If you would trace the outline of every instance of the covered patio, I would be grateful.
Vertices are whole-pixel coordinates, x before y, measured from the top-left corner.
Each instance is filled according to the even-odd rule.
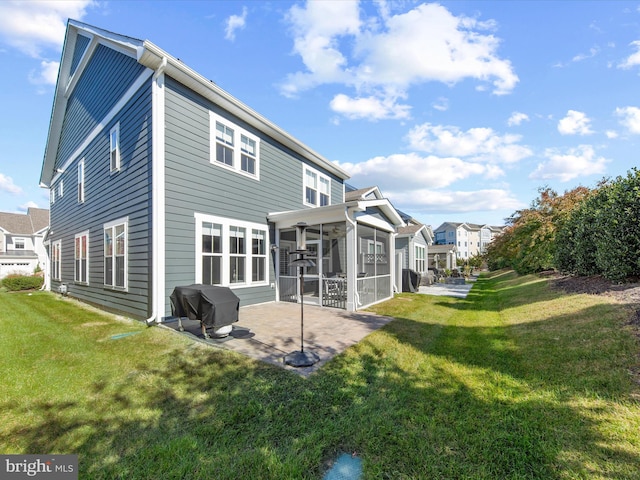
[[[274,227],[275,243],[272,247],[278,301],[300,303],[302,294],[306,304],[356,311],[392,297],[398,289],[395,268],[395,242],[396,228],[404,224],[399,214],[387,200],[382,198],[352,200],[341,204],[302,210],[270,213],[267,218]],[[303,269],[302,274],[294,261],[303,259],[312,260]]]

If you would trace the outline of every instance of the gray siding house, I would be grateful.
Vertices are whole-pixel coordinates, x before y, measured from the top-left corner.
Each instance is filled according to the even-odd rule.
[[[345,199],[344,184],[348,174],[210,81],[147,40],[135,39],[72,20],[68,21],[41,176],[41,185],[50,189],[51,224],[47,244],[52,265],[49,270],[51,290],[66,289],[69,295],[100,307],[152,322],[171,316],[169,296],[176,286],[200,283],[229,286],[240,299],[241,306],[277,301],[300,301],[297,268],[288,265],[297,255],[289,255],[304,243],[316,266],[305,270],[304,302],[355,310],[393,296],[393,242],[396,228],[404,222],[386,199]],[[307,229],[293,227],[305,221]]]

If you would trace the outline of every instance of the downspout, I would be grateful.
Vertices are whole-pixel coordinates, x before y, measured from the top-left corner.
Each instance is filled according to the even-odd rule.
[[[145,320],[146,326],[151,326],[154,322],[159,324],[159,303],[161,295],[158,291],[160,284],[160,272],[161,268],[160,253],[164,251],[161,247],[161,241],[160,228],[164,218],[164,196],[160,199],[160,192],[164,192],[164,83],[164,71],[167,65],[167,57],[164,56],[159,66],[154,73],[152,79],[152,202],[152,223],[151,227],[152,235],[152,279],[151,298],[152,312],[150,317]]]

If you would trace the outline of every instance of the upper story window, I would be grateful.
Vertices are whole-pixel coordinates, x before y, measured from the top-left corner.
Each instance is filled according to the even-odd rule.
[[[119,171],[121,166],[120,147],[120,124],[118,123],[111,129],[110,136],[110,171],[115,172]]]
[[[304,204],[312,206],[325,206],[330,204],[330,189],[331,181],[328,177],[309,167],[305,166],[304,169]]]
[[[211,135],[211,163],[217,165],[227,168],[244,175],[255,178],[259,178],[259,139],[253,135],[226,119],[210,111]]]
[[[56,190],[53,186],[50,190],[50,204],[54,204],[55,202],[56,194]]]
[[[58,187],[58,195],[61,199],[63,197],[64,191],[64,185],[63,180],[60,180]]]
[[[14,249],[19,250],[24,250],[26,242],[24,238],[17,237],[13,239],[13,241]]]
[[[77,193],[78,203],[83,203],[85,199],[85,160],[81,159],[78,164],[77,171]]]

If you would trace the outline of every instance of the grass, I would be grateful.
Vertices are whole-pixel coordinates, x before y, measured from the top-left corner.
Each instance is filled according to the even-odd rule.
[[[638,368],[638,341],[626,324],[630,310],[603,298],[585,295],[562,295],[549,289],[544,279],[503,272],[479,279],[466,300],[404,293],[374,309],[397,319],[337,357],[308,379],[239,355],[196,345],[168,331],[105,315],[43,291],[30,294],[0,292],[0,363],[3,380],[0,395],[0,453],[78,453],[81,478],[319,479],[339,452],[356,452],[363,460],[365,479],[640,479],[640,391],[630,372]]]

